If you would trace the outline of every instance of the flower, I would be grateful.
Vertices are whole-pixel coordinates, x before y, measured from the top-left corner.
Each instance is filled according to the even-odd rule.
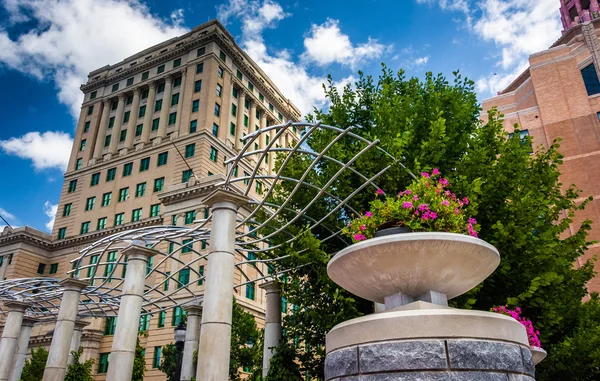
[[[421,204],[418,206],[418,210],[423,211],[427,210],[429,209],[429,205],[427,204]]]
[[[432,171],[432,175],[439,175],[440,173],[439,169],[438,168],[434,168]]]
[[[412,202],[404,202],[402,206],[404,207],[402,208],[409,209],[413,208],[413,206]]]
[[[366,240],[366,236],[362,234],[357,234],[359,233],[355,234],[354,233],[354,238],[357,242],[358,241]]]
[[[435,212],[430,212],[429,214],[432,220],[438,219],[437,218],[437,213]]]
[[[464,204],[469,205],[469,201],[467,197],[464,197],[463,200]]]
[[[444,200],[440,203],[444,206],[448,206],[449,205],[449,201],[448,200]]]
[[[501,314],[511,317],[516,320],[523,325],[526,330],[527,335],[530,346],[535,347],[542,347],[539,339],[540,332],[535,329],[531,321],[525,317],[521,316],[521,308],[517,307],[513,310],[509,309],[505,306],[492,307],[492,311]]]
[[[373,216],[372,212],[368,211],[365,213],[365,216],[370,218],[371,217]]]
[[[383,195],[384,193],[384,191],[382,189],[378,188],[377,191],[377,195]]]
[[[444,186],[447,186],[449,183],[447,179],[443,178],[442,177],[439,181],[440,184]]]
[[[426,172],[422,172],[421,175],[423,177],[428,178],[431,176]]]
[[[473,225],[477,223],[475,218],[472,218],[472,217],[468,219],[468,223]]]
[[[458,215],[460,214],[460,210],[457,208],[455,208],[454,212],[457,216]]]
[[[409,195],[413,194],[411,193],[413,192],[409,189],[405,190],[404,194]]]
[[[362,231],[366,230],[366,226],[364,224],[360,226],[359,229]]]
[[[415,195],[414,197],[413,195],[413,200],[415,201],[419,200],[419,197]]]

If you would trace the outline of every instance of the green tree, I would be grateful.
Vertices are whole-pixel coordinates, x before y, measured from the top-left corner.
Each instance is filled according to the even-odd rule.
[[[277,352],[271,358],[269,371],[264,381],[301,381],[303,380],[297,360],[297,353],[290,343],[284,341],[278,348]]]
[[[145,349],[141,346],[140,342],[140,338],[138,335],[137,339],[134,360],[132,375],[132,381],[143,381],[145,373],[146,368],[145,353]],[[147,332],[143,332],[142,335],[147,336]]]
[[[240,370],[251,374],[250,379],[252,380],[259,379],[262,369],[262,349],[260,333],[257,329],[255,320],[253,315],[247,312],[237,304],[234,297],[233,301],[232,324],[230,365],[229,378],[233,381],[241,380]]]
[[[94,363],[94,359],[90,359],[82,363],[80,361],[83,352],[83,348],[79,347],[78,351],[73,351],[71,352],[74,357],[74,363],[68,366],[66,375],[64,381],[93,381],[92,371],[92,367]]]
[[[179,381],[174,378],[176,371],[176,367],[177,351],[176,347],[174,343],[170,343],[162,347],[162,358],[161,362],[158,368],[161,372],[165,373],[168,381]]]
[[[555,346],[575,345],[579,325],[593,322],[580,316],[594,310],[594,304],[581,302],[586,293],[585,284],[594,274],[591,262],[575,269],[572,263],[586,251],[589,220],[577,227],[572,225],[574,213],[586,205],[575,202],[579,197],[576,188],[561,185],[559,167],[562,162],[558,141],[546,149],[539,147],[533,155],[529,137],[521,141],[517,132],[511,139],[503,130],[502,116],[493,110],[487,114],[487,122],[481,122],[473,83],[456,72],[451,82],[441,75],[426,74],[423,80],[406,77],[402,70],[395,74],[385,67],[377,81],[360,73],[356,83],[338,91],[330,78],[324,88],[331,105],[327,111],[316,110],[306,119],[343,128],[356,126],[352,132],[372,141],[379,139],[379,146],[399,159],[415,174],[437,168],[449,179],[454,191],[470,199],[468,214],[476,216],[481,228],[480,237],[498,248],[502,259],[499,269],[477,288],[453,301],[456,307],[487,310],[495,305],[519,305],[541,332],[542,343],[551,356],[540,365],[538,380],[571,379],[557,377],[552,367]],[[318,241],[324,231],[314,230],[314,236],[301,233],[303,226],[298,223],[294,228],[301,238],[292,245],[284,245],[277,255],[290,254],[289,258],[275,264],[276,269],[294,268],[283,287],[283,294],[301,313],[288,314],[283,321],[289,337],[298,337],[306,350],[296,350],[303,369],[314,375],[323,374],[325,334],[336,324],[372,311],[372,306],[339,288],[327,278],[326,265],[331,255],[344,246],[340,240]],[[391,162],[381,151],[371,150],[354,162],[354,167],[369,178],[378,173]],[[405,187],[411,179],[400,165],[391,168],[375,182],[387,193],[394,194]],[[344,138],[328,150],[328,155],[346,162],[366,146],[353,139]],[[329,187],[343,200],[363,183],[359,177],[347,171]],[[310,173],[307,181],[318,186],[324,186],[341,167],[336,163],[327,161]],[[330,142],[335,133],[324,130],[312,134],[305,143],[315,151],[322,151]],[[297,179],[313,158],[297,154],[283,174]],[[361,192],[351,200],[350,206],[357,211],[365,211],[376,192]],[[306,211],[310,217],[319,219],[332,208],[331,199],[324,199]],[[292,205],[304,206],[317,192],[307,189],[293,196]],[[331,221],[347,221],[352,212],[347,208],[331,216]],[[295,184],[283,183],[276,198],[286,198]],[[595,371],[592,365],[580,362],[564,363],[568,369],[581,365],[588,374]],[[561,238],[570,226],[573,230],[570,238]],[[584,348],[573,348],[576,353]]]
[[[44,348],[38,346],[38,349],[32,349],[32,357],[25,362],[21,377],[21,381],[41,381],[43,377],[48,355],[48,351]]]

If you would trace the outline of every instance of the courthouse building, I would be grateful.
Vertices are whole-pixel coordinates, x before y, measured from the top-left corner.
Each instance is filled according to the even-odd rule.
[[[0,279],[43,277],[66,278],[79,251],[97,240],[122,231],[156,225],[194,226],[194,220],[207,216],[210,210],[197,201],[212,191],[215,184],[223,180],[227,170],[224,161],[236,155],[242,147],[240,138],[260,128],[300,119],[300,112],[279,90],[255,62],[237,45],[229,32],[217,21],[211,21],[195,28],[185,35],[163,42],[116,63],[92,71],[81,88],[84,98],[52,234],[47,234],[29,227],[6,228],[0,234]],[[166,376],[156,369],[160,357],[160,347],[173,341],[173,328],[179,323],[183,313],[179,307],[142,317],[139,328],[150,333],[140,342],[145,348],[147,380],[164,380]],[[83,332],[84,359],[95,359],[94,373],[97,381],[104,380],[115,326],[115,319],[92,319]],[[265,291],[252,283],[236,288],[235,294],[241,305],[256,316],[258,324],[263,325]],[[50,346],[53,323],[35,325],[29,347]],[[177,281],[188,285],[198,296],[203,294],[203,282],[182,274]],[[251,174],[256,161],[250,157],[233,170],[238,177]],[[287,146],[298,140],[298,130],[291,128],[278,139],[277,145]],[[256,180],[249,195],[254,198],[261,198],[263,184]],[[274,157],[267,157],[260,170],[263,174],[273,171]],[[262,148],[269,143],[267,136],[249,150]],[[201,262],[197,271],[204,274],[205,262]],[[206,244],[193,249],[206,252]],[[181,259],[194,254],[181,251]],[[162,282],[158,273],[151,281]],[[242,275],[236,274],[239,284]],[[248,268],[249,275],[255,270]]]
[[[483,102],[483,119],[490,108],[495,107],[504,115],[504,124],[507,131],[513,132],[515,123],[523,131],[519,134],[532,136],[534,146],[542,145],[547,148],[556,138],[562,138],[560,151],[564,156],[564,163],[561,167],[561,181],[567,189],[573,182],[582,191],[580,202],[592,195],[593,200],[584,211],[578,212],[570,229],[575,231],[586,218],[594,222],[589,240],[600,240],[600,42],[598,38],[600,25],[598,0],[560,0],[560,14],[564,29],[561,37],[548,49],[529,56],[529,67],[496,96]],[[577,264],[600,253],[600,244],[594,244]],[[589,282],[591,290],[600,291],[600,277]]]

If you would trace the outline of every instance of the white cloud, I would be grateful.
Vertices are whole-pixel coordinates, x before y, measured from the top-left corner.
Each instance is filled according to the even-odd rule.
[[[466,24],[470,26],[472,21],[472,12],[475,7],[466,0],[416,0],[418,3],[432,5],[437,3],[442,10],[456,11],[464,13],[465,19]]]
[[[68,106],[74,118],[78,118],[81,105],[82,95],[79,89],[80,84],[85,82],[89,72],[106,64],[113,64],[128,56],[155,44],[186,32],[181,25],[183,16],[182,10],[174,10],[169,20],[161,20],[152,15],[146,6],[138,0],[3,0],[2,5],[8,15],[10,23],[16,24],[27,22],[38,27],[23,34],[16,36],[14,40],[0,26],[0,65],[26,73],[42,80],[52,79],[58,89],[58,97],[61,102]]]
[[[415,65],[420,66],[424,65],[428,63],[430,57],[428,56],[423,56],[425,57],[420,57],[414,60]]]
[[[34,168],[38,170],[53,168],[59,169],[65,171],[68,164],[71,149],[73,141],[69,134],[61,132],[54,132],[48,131],[43,133],[35,132],[30,132],[20,137],[14,137],[7,140],[0,140],[0,149],[7,154],[16,156],[25,159],[32,160]]]
[[[480,77],[476,82],[476,90],[481,93],[487,93],[493,95],[507,88],[509,84],[513,82],[521,73],[527,69],[528,65],[528,60],[522,60],[513,70],[499,74],[493,73],[483,77]]]
[[[48,231],[52,231],[58,207],[58,204],[51,204],[50,201],[46,201],[44,205],[44,211],[46,215],[50,218],[49,222],[45,224],[45,226]]]
[[[339,27],[339,20],[327,19],[326,22],[320,25],[313,24],[309,34],[304,40],[304,44],[306,51],[306,58],[320,65],[324,66],[335,62],[341,64],[350,66],[354,68],[359,64],[381,57],[386,49],[391,48],[377,42],[377,40],[369,38],[368,42],[353,46],[348,35],[342,33]]]
[[[15,221],[16,219],[16,217],[12,214],[6,210],[0,207],[0,215],[5,219],[10,222],[11,221]]]

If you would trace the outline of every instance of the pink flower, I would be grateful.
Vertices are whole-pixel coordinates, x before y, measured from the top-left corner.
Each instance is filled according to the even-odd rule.
[[[448,190],[446,190],[445,194],[448,196],[452,195],[450,194],[452,193]]]
[[[444,200],[440,203],[444,206],[448,206],[449,205],[449,201],[448,200]]]
[[[413,192],[409,189],[407,189],[404,193],[408,195],[411,195],[412,193]]]
[[[358,241],[366,240],[366,236],[362,234],[354,234],[354,238],[357,242]]]
[[[418,206],[418,210],[423,211],[428,210],[429,208],[428,204],[421,204]]]
[[[377,191],[377,195],[383,195],[384,193],[384,191],[382,189],[378,188]]]
[[[426,187],[429,187],[430,185],[430,184],[428,181],[426,184]]]
[[[413,195],[413,200],[415,201],[419,200],[419,197],[415,195],[414,197]]]
[[[431,176],[426,172],[422,172],[421,175],[423,177],[428,178]]]
[[[435,190],[437,194],[440,194],[441,192],[442,191],[438,188],[435,189],[437,190]]]
[[[437,169],[439,168],[434,168],[432,171],[432,175],[439,175],[440,173],[441,172]]]
[[[444,186],[447,186],[449,183],[447,179],[443,178],[442,177],[439,181],[440,184]]]
[[[373,216],[372,212],[368,211],[365,213],[365,216],[370,218],[371,217]]]
[[[404,202],[403,204],[403,208],[408,209],[414,208],[413,207],[413,206],[412,202]]]
[[[366,226],[364,225],[362,225],[358,228],[362,231],[366,230]]]
[[[472,218],[472,217],[468,219],[468,223],[473,225],[477,223],[475,218]]]
[[[456,215],[460,214],[460,212],[458,208],[455,208],[454,212]]]
[[[464,204],[469,205],[469,201],[467,197],[464,197],[463,200]]]
[[[429,215],[430,214],[427,213],[423,214],[422,218],[423,220],[427,220],[429,219]]]
[[[437,213],[435,212],[430,212],[429,215],[432,220],[433,220],[437,219]]]

